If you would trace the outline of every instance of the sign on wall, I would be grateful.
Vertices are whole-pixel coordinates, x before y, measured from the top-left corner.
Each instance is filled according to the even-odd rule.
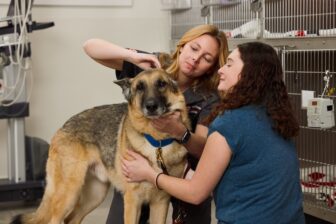
[[[131,6],[132,4],[132,0],[33,0],[35,6],[36,5],[57,5],[62,6],[60,5],[67,6]],[[10,0],[0,0],[0,4],[9,4]]]

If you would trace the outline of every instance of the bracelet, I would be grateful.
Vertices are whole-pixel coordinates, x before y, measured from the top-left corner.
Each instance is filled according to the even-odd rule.
[[[161,173],[158,173],[155,179],[155,185],[158,190],[161,190],[158,185],[158,179],[161,174],[163,174],[163,172],[159,172]]]

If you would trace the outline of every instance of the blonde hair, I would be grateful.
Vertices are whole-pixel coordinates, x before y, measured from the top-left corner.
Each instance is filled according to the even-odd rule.
[[[186,44],[191,41],[203,35],[207,35],[211,36],[217,40],[219,47],[219,53],[217,61],[212,67],[209,72],[209,75],[203,75],[196,79],[192,85],[193,87],[197,87],[201,86],[202,88],[209,89],[216,89],[218,85],[219,79],[217,72],[219,68],[223,66],[226,62],[226,59],[228,55],[228,45],[225,33],[219,30],[215,25],[200,25],[193,28],[186,32],[179,41],[174,52],[171,57],[172,62],[168,68],[167,67],[167,72],[172,75],[172,78],[177,79],[179,69],[179,65],[178,61],[180,53],[181,48]]]

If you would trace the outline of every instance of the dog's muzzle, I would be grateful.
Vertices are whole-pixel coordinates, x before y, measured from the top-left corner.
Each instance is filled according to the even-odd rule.
[[[143,108],[145,116],[151,117],[155,116],[160,116],[167,112],[167,108],[165,104],[157,100],[153,99],[149,99],[144,102]]]

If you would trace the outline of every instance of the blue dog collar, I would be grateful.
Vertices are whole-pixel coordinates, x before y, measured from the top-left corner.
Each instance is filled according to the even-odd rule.
[[[174,140],[175,139],[171,138],[160,140],[159,141],[155,139],[150,135],[148,134],[144,134],[145,137],[150,144],[154,147],[163,147],[168,145],[172,143]]]

